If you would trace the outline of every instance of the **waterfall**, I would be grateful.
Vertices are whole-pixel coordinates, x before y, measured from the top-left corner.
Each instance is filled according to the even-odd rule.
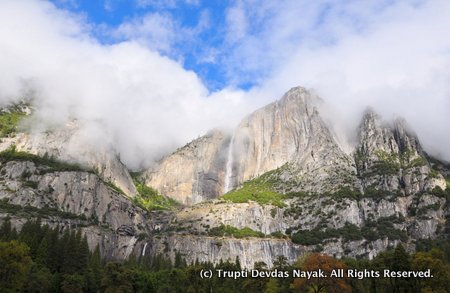
[[[226,170],[224,184],[224,194],[228,192],[232,188],[231,183],[232,174],[233,170],[233,146],[235,137],[235,133],[233,133],[230,142],[228,149],[228,154],[226,166]]]
[[[145,256],[146,248],[148,243],[145,243],[143,248],[142,255],[143,256]]]

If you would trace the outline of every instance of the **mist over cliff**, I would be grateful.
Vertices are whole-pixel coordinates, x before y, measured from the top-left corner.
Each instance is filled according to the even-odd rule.
[[[35,109],[35,119],[29,124],[32,132],[40,132],[57,127],[62,127],[76,120],[79,126],[78,137],[87,144],[114,147],[127,167],[135,169],[147,167],[168,153],[215,127],[231,129],[248,113],[280,97],[286,89],[299,85],[315,90],[326,102],[327,111],[321,110],[324,118],[344,144],[353,148],[356,140],[352,135],[365,107],[370,106],[385,117],[404,116],[423,141],[426,149],[446,160],[450,160],[449,145],[450,119],[448,113],[450,106],[448,38],[443,37],[450,18],[446,17],[447,1],[435,1],[416,5],[406,2],[379,7],[373,3],[364,7],[353,4],[339,8],[332,5],[319,26],[311,29],[308,36],[300,40],[294,36],[316,21],[319,8],[313,5],[303,10],[293,1],[278,9],[264,2],[253,13],[249,4],[231,4],[228,11],[227,46],[216,48],[223,58],[215,61],[221,63],[228,76],[226,85],[221,89],[208,90],[208,81],[201,79],[199,73],[186,69],[180,56],[167,53],[166,46],[153,46],[154,42],[143,42],[144,36],[138,35],[106,40],[99,37],[99,27],[84,17],[47,1],[3,1],[0,5],[0,98],[3,104],[25,98],[31,99]],[[342,9],[356,12],[355,17],[360,25],[356,28],[338,13]],[[248,76],[255,78],[251,87],[238,87],[237,79],[246,80]],[[251,17],[265,21],[258,30],[252,29]],[[305,23],[292,22],[293,12],[304,15]],[[320,35],[329,36],[330,42],[315,40]],[[344,24],[336,30],[333,25],[338,22]],[[105,27],[106,31],[115,31],[116,27]],[[267,16],[268,7],[274,12]]]

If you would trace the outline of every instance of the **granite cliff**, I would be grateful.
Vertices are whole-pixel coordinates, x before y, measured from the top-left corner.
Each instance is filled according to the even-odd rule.
[[[13,224],[19,229],[27,219],[41,217],[43,222],[53,226],[81,229],[87,236],[91,248],[98,244],[106,258],[124,259],[133,254],[140,257],[162,254],[174,258],[180,253],[189,263],[196,260],[216,262],[239,257],[243,266],[249,268],[257,261],[263,261],[270,267],[277,256],[282,255],[292,262],[304,252],[319,251],[338,257],[346,256],[370,258],[402,241],[411,253],[422,240],[447,238],[449,227],[449,184],[450,167],[427,154],[414,133],[403,120],[387,121],[369,109],[355,128],[358,141],[351,153],[345,152],[320,114],[322,101],[319,97],[301,87],[291,89],[280,99],[254,112],[242,120],[231,133],[213,130],[164,157],[151,168],[132,177],[112,148],[76,147],[78,126],[75,122],[50,132],[33,134],[9,129],[0,144],[0,218],[11,217]],[[150,198],[158,193],[184,204],[175,208],[161,211],[147,210],[133,198],[147,189]]]
[[[239,186],[246,181],[283,166],[286,168],[282,178],[302,184],[302,189],[314,191],[323,191],[332,189],[337,185],[355,184],[354,177],[349,180],[347,174],[357,174],[351,157],[343,152],[319,114],[317,107],[323,101],[303,88],[299,87],[290,90],[279,100],[268,105],[244,118],[231,134],[215,131],[195,140],[172,154],[162,159],[157,166],[142,173],[146,183],[166,195],[187,204],[195,203],[208,199],[215,198]],[[332,174],[343,174],[336,177]]]

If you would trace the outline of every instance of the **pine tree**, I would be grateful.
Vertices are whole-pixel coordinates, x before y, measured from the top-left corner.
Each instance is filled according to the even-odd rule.
[[[240,261],[239,256],[236,256],[235,263],[237,270],[241,270],[241,265]]]
[[[47,265],[51,272],[56,272],[59,270],[62,259],[62,252],[61,241],[59,238],[59,231],[60,229],[58,225],[57,227],[53,229],[49,229],[46,236],[49,249],[48,254],[48,256]]]
[[[80,242],[76,245],[78,246],[77,253],[77,261],[78,259],[77,266],[77,272],[81,272],[87,269],[88,265],[90,251],[86,236],[85,234],[79,241]]]
[[[41,241],[36,254],[35,261],[39,264],[43,266],[47,266],[48,256],[49,249],[48,242],[48,238],[46,237],[44,237]]]
[[[187,266],[185,259],[182,256],[180,252],[179,254],[178,250],[175,255],[175,262],[174,267],[177,268],[183,268]]]
[[[98,292],[100,288],[100,284],[102,279],[102,267],[100,249],[98,244],[92,254],[90,254],[87,273],[86,274],[86,280],[87,286],[86,290],[89,292]]]
[[[410,257],[401,244],[399,244],[395,249],[393,254],[392,263],[390,267],[392,271],[409,271],[411,267]],[[414,283],[412,278],[394,278],[393,282],[394,284],[394,292],[401,292],[406,291],[404,292],[410,291],[413,284]]]
[[[9,217],[6,217],[0,228],[0,241],[4,241],[6,242],[13,239],[11,239],[12,234],[11,227],[11,222]]]

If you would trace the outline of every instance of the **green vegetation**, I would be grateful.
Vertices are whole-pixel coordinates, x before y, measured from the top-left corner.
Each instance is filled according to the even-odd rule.
[[[29,161],[34,163],[37,165],[43,165],[49,167],[44,172],[52,172],[73,171],[77,171],[94,172],[91,170],[89,170],[81,166],[76,164],[59,161],[46,155],[42,157],[29,153],[16,150],[15,146],[13,146],[0,153],[0,162],[4,163],[10,161]]]
[[[411,158],[415,155],[413,154],[415,154],[413,150],[407,148],[407,149],[403,151],[400,155],[400,161],[402,168],[406,169],[423,166],[423,165],[427,164],[426,158],[422,157],[418,157],[414,159]]]
[[[18,109],[14,108],[8,111],[2,110],[4,111],[0,111],[0,137],[4,137],[16,132],[18,123],[22,118],[26,116],[27,115]]]
[[[287,271],[298,269],[305,271],[323,270],[329,277],[333,269],[351,269],[361,272],[365,270],[381,272],[380,277],[352,278],[315,278],[296,278],[292,276],[281,278],[254,278],[250,276],[238,278],[219,278],[217,273],[210,278],[202,278],[200,272],[212,270],[241,271],[239,256],[234,260],[221,260],[217,263],[194,261],[188,265],[181,252],[174,251],[175,256],[173,262],[165,255],[159,254],[131,255],[129,259],[122,262],[106,262],[102,257],[99,247],[89,250],[87,239],[80,231],[42,226],[39,221],[30,221],[24,224],[20,233],[13,228],[9,219],[4,219],[0,229],[0,286],[2,292],[197,292],[312,292],[320,287],[321,292],[447,292],[450,281],[450,241],[424,240],[417,244],[417,252],[409,256],[401,245],[381,253],[371,260],[348,258],[341,260],[318,253],[302,255],[294,264],[289,263],[286,257],[281,255],[274,258],[272,270]],[[382,273],[385,268],[391,271],[425,271],[430,269],[433,278],[384,277]],[[269,271],[266,263],[256,262],[253,267],[261,271]],[[168,250],[174,249],[167,242]],[[316,251],[324,249],[318,245]]]
[[[408,169],[425,165],[427,162],[426,158],[420,156],[416,158],[412,159],[416,153],[411,149],[404,149],[400,154],[394,153],[390,153],[383,150],[379,150],[375,151],[375,155],[377,156],[378,160],[373,163],[371,170],[364,174],[361,175],[365,176],[384,175],[387,176],[400,174],[399,173],[401,169]],[[364,160],[364,155],[358,151],[355,155],[355,160],[358,168],[362,168]]]
[[[395,201],[396,200],[396,196],[400,196],[402,194],[398,190],[396,194],[390,191],[382,190],[373,187],[369,187],[365,189],[364,193],[361,197],[374,199],[373,200],[378,202],[383,199],[384,199],[391,201]]]
[[[334,228],[328,228],[323,230],[319,228],[311,230],[300,230],[292,234],[292,242],[303,245],[315,245],[320,244],[329,239],[338,238],[342,237],[345,242],[365,239],[372,241],[386,237],[392,240],[400,240],[404,241],[407,240],[407,236],[405,232],[395,228],[393,224],[396,223],[400,223],[405,219],[393,216],[394,217],[380,218],[377,222],[369,221],[364,227],[360,228],[353,224],[346,223],[344,227],[336,229]]]
[[[439,171],[435,170],[436,169],[431,169],[430,173],[430,177],[433,178],[438,178],[439,174]]]
[[[310,230],[300,230],[292,235],[292,242],[303,245],[311,245],[322,244],[322,242],[328,239],[342,237],[345,241],[349,241],[362,240],[361,230],[354,224],[346,223],[344,227],[338,229],[330,228],[323,230],[318,229]]]
[[[138,195],[133,199],[135,203],[147,210],[169,210],[179,205],[175,200],[166,197],[160,194],[153,188],[149,187],[142,183],[138,183],[140,184],[136,184],[137,192],[138,190]]]
[[[395,228],[394,224],[399,224],[404,222],[404,218],[402,216],[398,217],[394,216],[389,216],[391,217],[386,217],[380,218],[376,221],[368,221],[365,226],[360,230],[364,238],[370,241],[382,238],[387,238],[391,240],[399,240],[406,241],[408,237],[407,236],[406,232]]]
[[[400,170],[401,166],[399,158],[400,157],[396,154],[391,154],[384,151],[379,150],[374,154],[376,154],[379,160],[374,163],[373,168],[373,173],[377,174],[378,175],[397,175]]]
[[[251,201],[254,201],[262,205],[266,205],[271,204],[280,207],[284,207],[283,199],[287,197],[277,192],[273,191],[272,184],[266,181],[261,177],[245,182],[242,187],[231,191],[224,195],[223,194],[223,199],[236,203],[243,203]]]
[[[83,220],[83,221],[87,220],[85,216],[62,211],[55,208],[47,207],[42,208],[38,208],[31,206],[25,205],[27,206],[18,205],[9,203],[7,199],[2,199],[0,202],[0,211],[13,215],[18,215],[25,218],[34,217],[48,218],[49,217],[57,217],[65,219],[74,219]]]
[[[124,195],[125,195],[125,192],[120,188],[116,185],[114,183],[102,180],[103,183],[110,188],[116,192],[121,194]],[[98,173],[97,176],[99,176]]]
[[[446,198],[448,202],[450,199],[450,187],[448,186],[449,182],[447,180],[447,186],[445,190],[444,191],[441,187],[437,186],[431,191],[431,195],[432,194],[438,197]]]
[[[82,292],[81,287],[89,288],[88,292],[95,292],[99,289],[101,260],[98,248],[92,253],[90,253],[86,236],[83,237],[80,231],[65,229],[62,235],[59,227],[52,229],[47,226],[41,225],[40,220],[26,222],[19,233],[11,227],[10,219],[4,219],[0,229],[0,283],[3,292]]]
[[[265,237],[267,236],[263,233],[258,231],[252,230],[253,229],[247,227],[240,229],[237,228],[229,225],[222,225],[210,229],[208,234],[210,235],[208,236],[231,236],[237,238],[258,237]]]
[[[180,205],[179,203],[172,199],[164,196],[158,193],[158,191],[146,185],[138,180],[138,173],[131,173],[134,182],[138,193],[133,199],[134,203],[144,209],[149,211],[154,210],[170,210]]]
[[[347,198],[353,200],[359,200],[359,199],[364,196],[358,191],[356,191],[352,189],[349,187],[342,187],[337,190],[331,193],[324,194],[323,196],[328,196],[331,198],[336,199]]]
[[[446,199],[445,204],[445,208],[449,208],[450,206],[450,181],[446,180],[447,185],[445,190],[442,190],[442,188],[438,186],[435,187],[430,193],[438,197],[444,198]]]

